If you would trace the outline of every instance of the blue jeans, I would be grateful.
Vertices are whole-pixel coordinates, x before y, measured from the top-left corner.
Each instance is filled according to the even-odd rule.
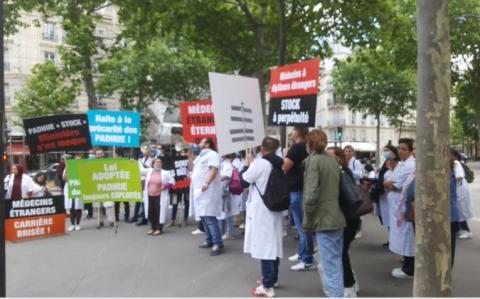
[[[200,217],[204,227],[206,234],[207,238],[206,239],[207,245],[211,246],[216,245],[223,246],[223,242],[218,221],[216,217],[214,216],[202,216],[204,217]]]
[[[231,216],[225,219],[219,220],[218,220],[221,233],[223,235],[228,233],[228,234],[232,235],[234,230],[234,216]]]
[[[343,229],[338,230],[324,231],[317,231],[316,235],[319,257],[323,272],[323,281],[328,297],[344,297],[344,288],[342,259],[343,243]]]
[[[278,271],[280,260],[278,257],[276,260],[261,260],[261,261],[262,283],[265,288],[272,288],[274,285],[278,280]]]
[[[290,192],[290,208],[299,237],[299,240],[297,252],[299,256],[303,263],[308,264],[313,264],[313,247],[314,249],[313,240],[313,233],[309,232],[305,232],[302,227],[303,223],[303,192]]]

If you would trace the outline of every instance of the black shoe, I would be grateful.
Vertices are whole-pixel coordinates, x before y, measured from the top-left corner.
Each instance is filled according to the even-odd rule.
[[[103,227],[104,226],[104,222],[102,222],[104,221],[100,222],[100,227]]]
[[[385,242],[387,243],[383,243],[382,246],[382,247],[387,248],[389,248],[389,242]]]
[[[127,216],[124,217],[124,222],[127,222],[125,223],[129,222],[129,217]]]
[[[216,256],[222,254],[224,251],[224,247],[223,245],[217,246],[219,245],[215,245],[214,247],[213,245],[211,252],[210,251],[210,256]]]
[[[143,221],[136,224],[138,226],[143,226],[148,224],[148,222],[147,221]]]
[[[132,218],[127,222],[132,223],[136,223],[138,220],[138,218]]]
[[[86,219],[92,219],[93,217],[93,215],[88,215],[87,214]]]
[[[198,247],[201,248],[208,248],[206,249],[211,248],[214,246],[212,245],[210,245],[205,242],[205,243],[202,244]]]

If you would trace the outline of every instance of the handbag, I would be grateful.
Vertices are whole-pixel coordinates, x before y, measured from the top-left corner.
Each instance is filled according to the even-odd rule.
[[[342,170],[340,177],[340,190],[339,194],[340,206],[342,211],[347,219],[354,219],[369,213],[373,210],[373,202],[370,195],[369,190],[363,187],[356,185],[350,176],[346,172]]]
[[[362,202],[357,195],[356,186],[352,179],[346,172],[342,170],[340,174],[340,182],[339,197],[340,207],[344,215],[348,219],[352,219],[357,217],[356,213],[362,204]]]

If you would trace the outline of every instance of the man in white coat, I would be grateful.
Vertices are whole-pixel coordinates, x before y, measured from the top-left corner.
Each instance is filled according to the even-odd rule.
[[[216,151],[214,141],[210,138],[203,138],[199,144],[201,151],[193,162],[191,185],[193,201],[193,206],[195,210],[195,217],[200,217],[206,233],[206,242],[199,247],[202,248],[211,248],[211,255],[214,256],[221,254],[223,252],[224,246],[217,217],[220,216],[222,203],[221,182],[219,174],[220,161],[220,157]]]
[[[283,219],[282,212],[274,212],[269,210],[265,205],[261,196],[265,191],[270,173],[274,166],[281,170],[283,164],[283,160],[275,155],[278,145],[278,140],[268,137],[262,141],[261,152],[262,158],[257,158],[250,164],[249,160],[245,161],[249,169],[242,173],[242,179],[247,184],[251,184],[249,192],[249,197],[246,204],[247,207],[244,248],[244,252],[250,254],[252,258],[261,260],[262,280],[257,283],[261,284],[256,288],[252,290],[252,295],[257,296],[273,297],[275,295],[273,287],[277,284],[278,278],[278,274],[279,262],[283,255],[282,235],[283,231]]]
[[[406,204],[402,197],[402,191],[408,178],[415,172],[414,142],[412,138],[401,138],[399,141],[399,148],[398,152],[401,160],[399,164],[394,170],[389,180],[384,182],[385,189],[389,190],[387,197],[390,211],[389,220],[390,220],[389,231],[389,249],[393,252],[404,257],[404,263],[402,267],[396,268],[392,271],[392,276],[399,278],[405,278],[409,279],[413,278],[414,270],[415,243],[414,228],[412,222],[405,221],[404,216],[406,208]]]

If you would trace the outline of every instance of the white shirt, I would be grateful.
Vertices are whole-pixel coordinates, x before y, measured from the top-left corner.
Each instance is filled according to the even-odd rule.
[[[352,157],[349,162],[348,165],[349,169],[352,171],[354,179],[357,185],[360,181],[362,179],[364,175],[363,170],[363,166],[359,160],[358,160],[354,157]]]

